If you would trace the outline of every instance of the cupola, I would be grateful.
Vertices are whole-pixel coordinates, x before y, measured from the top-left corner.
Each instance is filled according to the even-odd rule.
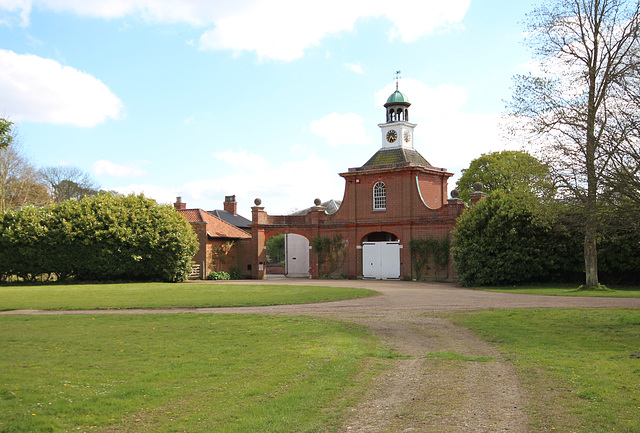
[[[386,122],[378,125],[381,129],[382,133],[382,149],[399,148],[413,149],[413,131],[416,125],[409,122],[409,116],[408,109],[411,104],[406,96],[398,90],[398,80],[396,80],[396,89],[389,97],[384,105],[386,112]]]
[[[387,123],[399,121],[409,121],[408,108],[411,104],[406,96],[398,90],[398,84],[396,81],[396,88],[395,93],[391,94],[384,105],[386,109],[386,119]]]

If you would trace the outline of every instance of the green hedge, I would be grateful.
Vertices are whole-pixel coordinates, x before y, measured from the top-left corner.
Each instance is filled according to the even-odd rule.
[[[525,193],[506,193],[502,191],[494,191],[459,217],[453,235],[451,252],[456,272],[461,283],[468,286],[503,285],[537,282],[564,282],[579,283],[584,281],[583,242],[584,236],[574,205],[558,203],[544,205],[533,196]],[[616,209],[611,208],[609,217],[610,224],[602,228],[598,242],[598,260],[600,281],[607,284],[640,284],[640,231],[615,220]]]
[[[498,191],[491,193],[458,218],[456,228],[453,232],[452,255],[456,272],[461,283],[468,286],[481,285],[502,285],[526,282],[546,281],[566,271],[567,257],[575,256],[574,246],[568,242],[567,235],[554,229],[553,225],[538,216],[536,210],[537,203],[531,195]]]
[[[41,208],[27,206],[0,215],[0,278],[6,279],[14,275],[26,280],[32,280],[41,275],[55,274],[60,281],[73,277],[82,280],[95,280],[176,281],[186,279],[190,270],[192,258],[198,247],[197,239],[188,222],[170,206],[159,205],[153,200],[140,195],[121,196],[112,194],[102,194],[80,200],[71,200]]]

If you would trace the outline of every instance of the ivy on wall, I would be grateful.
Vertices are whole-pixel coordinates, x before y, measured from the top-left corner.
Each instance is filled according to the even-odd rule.
[[[339,234],[336,234],[332,237],[320,236],[313,239],[312,242],[312,247],[316,252],[318,259],[318,270],[320,277],[326,278],[334,274],[343,263],[345,258],[347,241]]]
[[[430,238],[416,239],[411,239],[409,244],[412,260],[412,264],[415,274],[416,281],[422,280],[428,273],[431,268],[431,264],[435,265],[436,279],[438,276],[438,271],[444,271],[444,279],[448,276],[446,273],[448,268],[450,244],[449,238],[446,237],[439,240]]]

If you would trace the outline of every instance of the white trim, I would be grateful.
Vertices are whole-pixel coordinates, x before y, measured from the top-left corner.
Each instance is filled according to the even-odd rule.
[[[418,177],[417,173],[415,177],[416,182],[416,186],[418,191],[419,196],[423,204],[429,209],[433,210],[435,208],[432,208],[428,205],[426,203],[422,195],[422,194],[419,183]]]
[[[386,210],[387,199],[386,188],[386,184],[382,181],[377,181],[373,186],[372,190],[373,208],[374,211],[381,211]],[[375,193],[378,192],[378,194]]]

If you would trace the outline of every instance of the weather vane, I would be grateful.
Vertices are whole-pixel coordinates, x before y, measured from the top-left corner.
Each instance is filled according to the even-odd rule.
[[[401,71],[399,70],[398,69],[395,73],[396,77],[396,90],[398,90],[398,84],[400,76]]]

